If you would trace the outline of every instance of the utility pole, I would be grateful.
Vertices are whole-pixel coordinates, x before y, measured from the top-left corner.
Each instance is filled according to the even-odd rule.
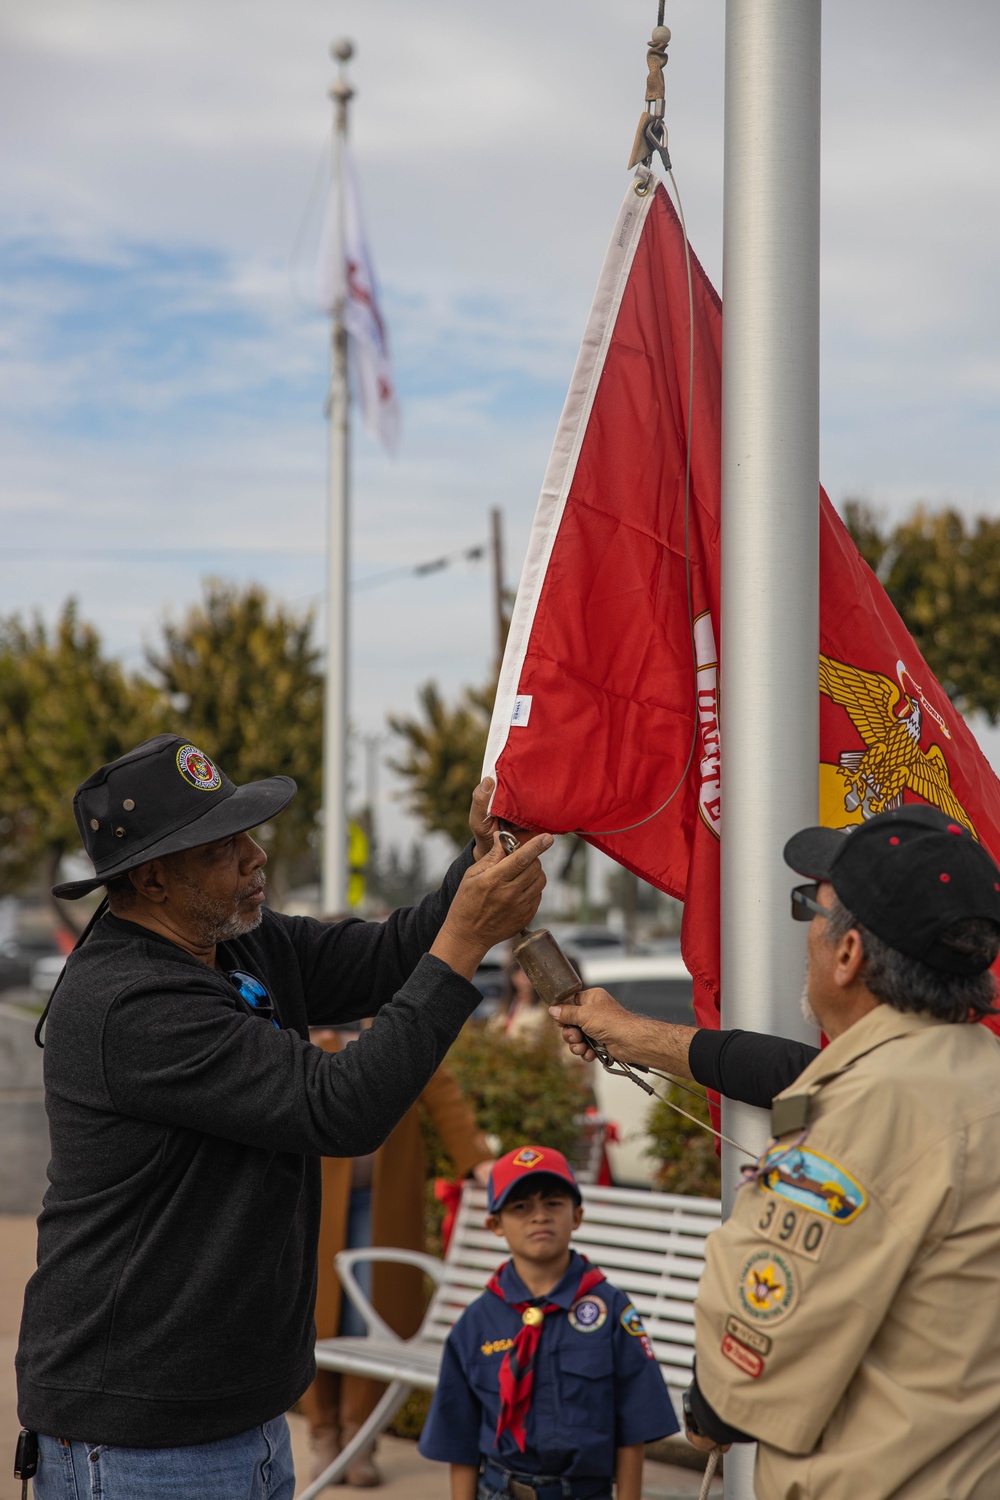
[[[355,92],[346,79],[346,66],[355,52],[352,42],[343,38],[332,45],[331,54],[339,65],[339,75],[329,91],[334,104],[334,179],[337,207],[335,287],[331,334],[331,376],[328,407],[329,434],[328,491],[326,685],[324,703],[322,856],[321,864],[322,910],[329,915],[347,910],[347,735],[348,723],[350,419],[347,334],[344,318],[346,293],[344,223],[344,151],[348,130],[348,106]]]
[[[370,733],[362,737],[365,753],[365,802],[368,812],[368,834],[372,860],[376,845],[376,819],[377,785],[379,758],[379,751],[386,737],[377,733]]]
[[[722,1026],[808,1037],[798,1004],[805,964],[804,941],[788,915],[788,893],[793,877],[782,861],[782,847],[793,831],[818,821],[819,289],[821,0],[727,0],[723,284],[722,587]],[[770,1131],[767,1114],[742,1104],[723,1101],[723,1131],[756,1151],[764,1150]],[[753,1448],[735,1444],[724,1460],[726,1500],[753,1500]],[[729,1212],[739,1179],[740,1154],[723,1145],[723,1210]]]
[[[499,507],[492,507],[491,513],[492,562],[496,644],[496,663],[498,672],[502,662],[506,639],[507,622],[505,598],[502,522],[502,512]]]

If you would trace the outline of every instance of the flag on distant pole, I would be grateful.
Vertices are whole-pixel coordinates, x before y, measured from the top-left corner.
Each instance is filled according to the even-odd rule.
[[[720,609],[721,302],[692,253],[693,407],[688,415],[690,316],[682,227],[663,186],[640,199],[630,186],[613,234],[544,480],[504,656],[484,768],[497,782],[492,811],[520,826],[577,832],[649,883],[685,901],[681,949],[695,980],[695,1010],[700,1025],[719,1025],[719,839],[724,825],[720,757],[740,754],[740,724],[719,721]],[[828,500],[821,491],[820,809],[824,825],[844,828],[908,800],[930,802],[973,831],[995,857],[1000,856],[1000,784]],[[690,431],[690,486],[684,481]]]
[[[398,446],[400,414],[385,320],[379,302],[377,282],[365,232],[358,178],[352,154],[345,141],[343,148],[343,266],[338,266],[338,185],[332,187],[322,230],[317,269],[317,295],[322,309],[331,314],[343,289],[343,321],[349,337],[357,388],[366,428],[394,455]]]

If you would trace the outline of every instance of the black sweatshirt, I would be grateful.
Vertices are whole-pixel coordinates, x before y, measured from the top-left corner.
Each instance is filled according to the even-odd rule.
[[[51,1142],[50,1183],[39,1222],[38,1269],[27,1286],[17,1361],[20,1421],[34,1431],[98,1444],[161,1447],[209,1442],[237,1434],[283,1413],[312,1381],[321,1155],[350,1156],[374,1151],[418,1097],[481,997],[473,985],[427,954],[471,856],[471,847],[452,865],[439,892],[379,924],[350,920],[332,925],[265,912],[259,929],[218,947],[218,971],[136,924],[106,915],[84,947],[71,957],[48,1019],[44,1067]],[[264,981],[277,1007],[282,1029],[251,1013],[222,971],[240,968]],[[330,1055],[308,1042],[309,1024],[338,1024],[375,1014],[374,1024],[349,1049]]]

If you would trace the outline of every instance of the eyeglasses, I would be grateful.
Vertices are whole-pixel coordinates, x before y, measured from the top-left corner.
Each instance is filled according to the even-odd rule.
[[[260,980],[243,971],[235,970],[226,972],[226,977],[233,985],[240,996],[256,1015],[269,1020],[276,1029],[281,1029],[280,1023],[276,1017],[275,1007],[267,989]]]
[[[793,920],[804,922],[811,922],[814,916],[829,917],[831,912],[819,903],[816,898],[819,890],[819,883],[801,885],[791,890],[791,915]]]

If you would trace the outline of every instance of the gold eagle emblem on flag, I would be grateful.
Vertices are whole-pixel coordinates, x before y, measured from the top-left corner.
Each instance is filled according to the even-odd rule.
[[[819,655],[819,691],[845,709],[866,746],[865,752],[843,752],[836,768],[849,787],[844,801],[848,813],[859,811],[865,819],[900,805],[907,789],[943,811],[978,837],[973,823],[952,789],[947,761],[939,744],[932,744],[925,752],[920,745],[925,711],[937,721],[949,739],[947,726],[914,683],[912,693],[903,685],[909,676],[902,662],[896,664],[900,685],[885,676]]]

